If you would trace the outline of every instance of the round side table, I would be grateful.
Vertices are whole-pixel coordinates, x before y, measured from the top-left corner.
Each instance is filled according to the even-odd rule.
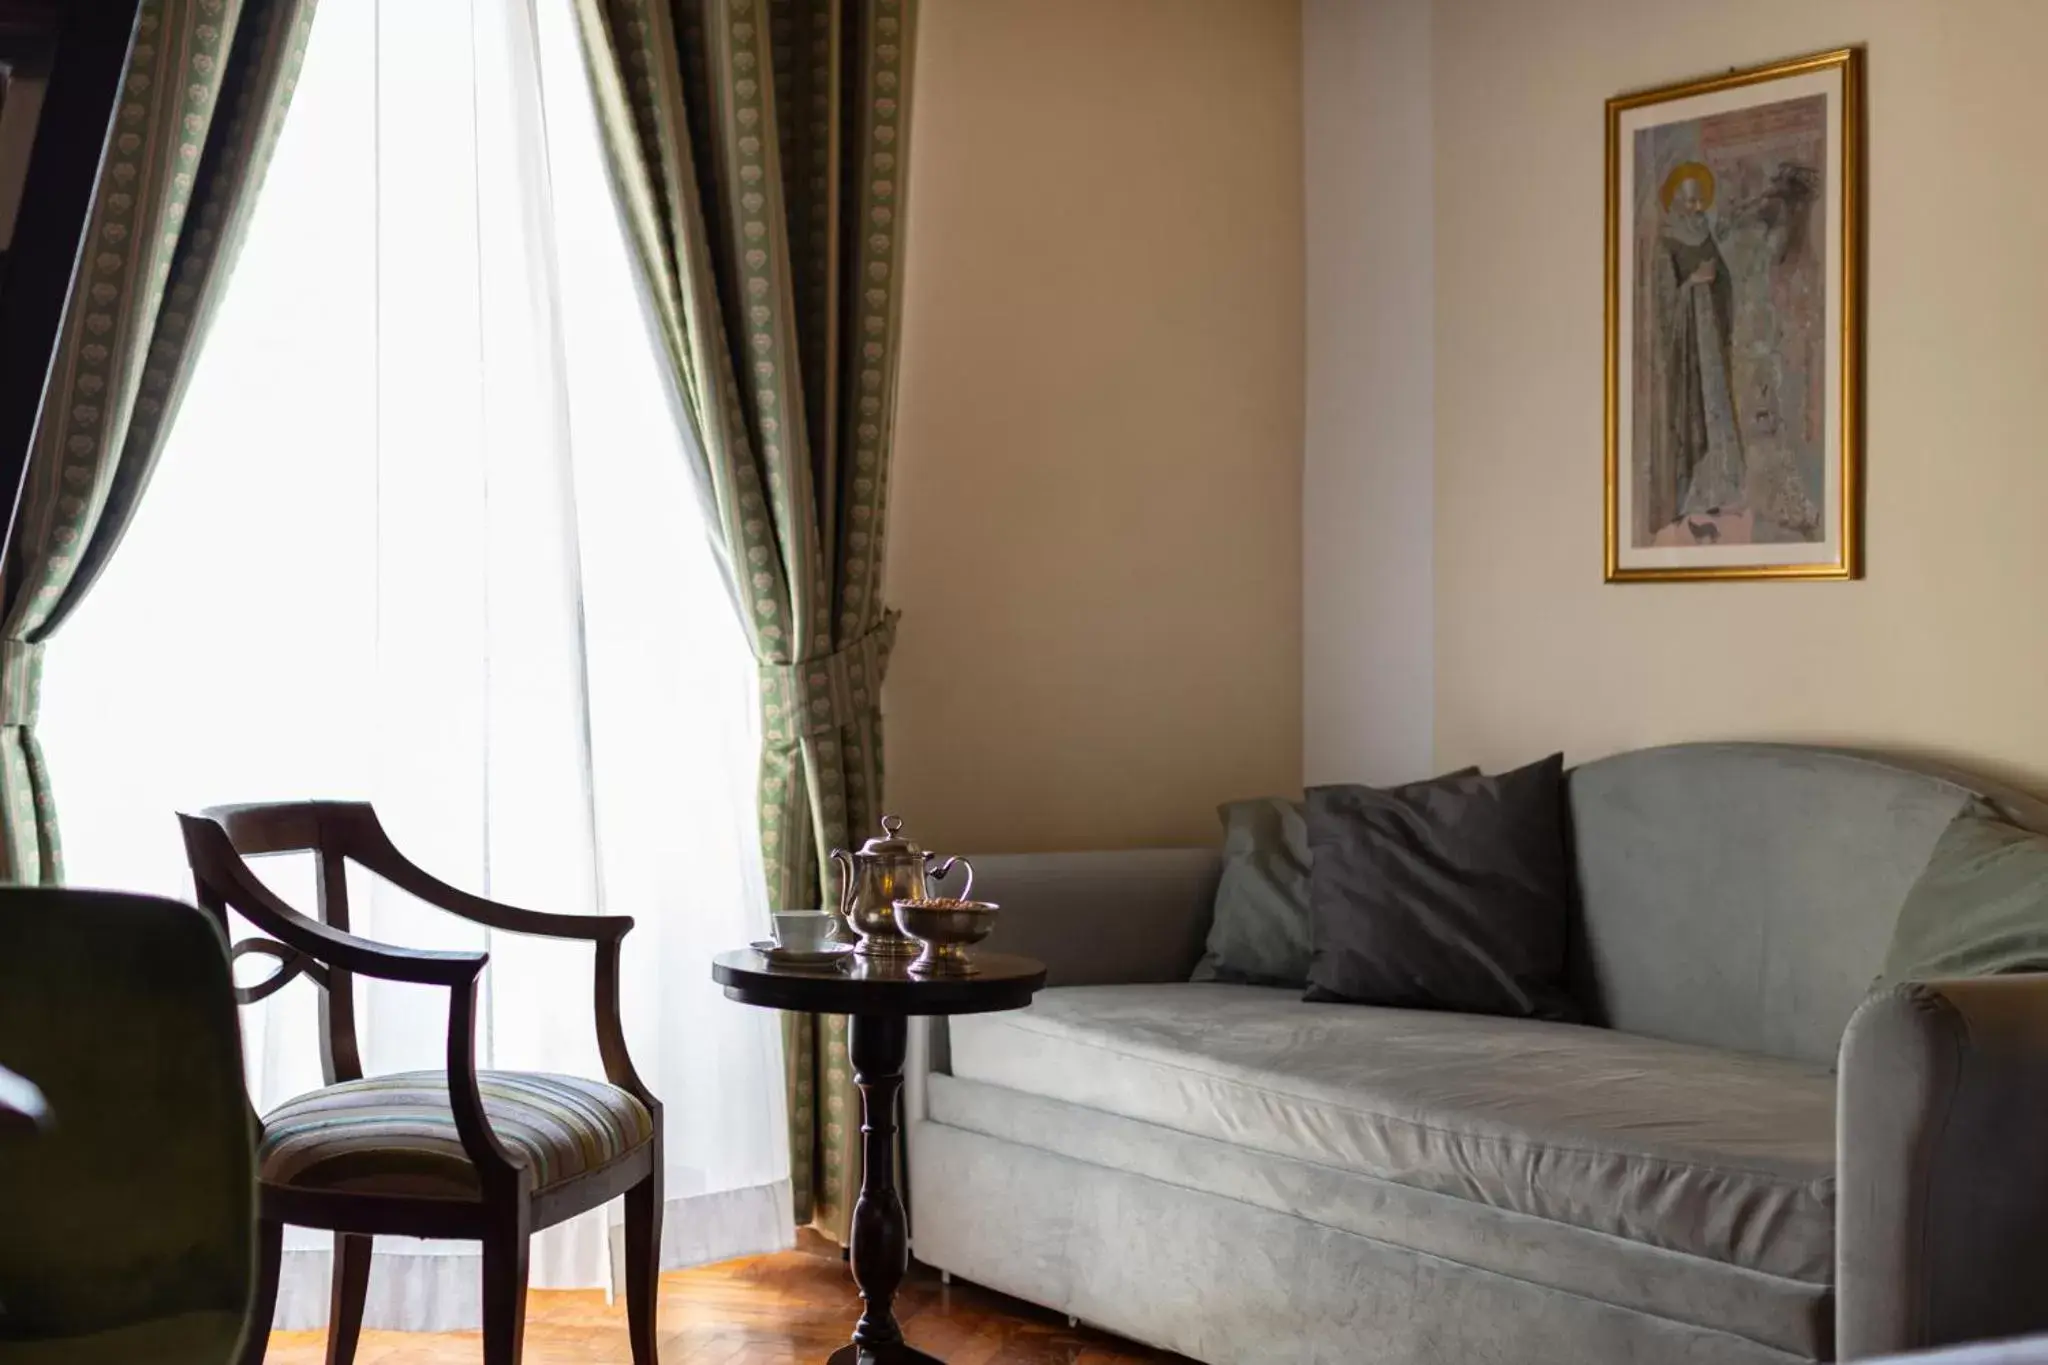
[[[1028,958],[989,953],[976,954],[977,976],[921,979],[908,974],[905,961],[857,959],[837,971],[780,967],[751,949],[716,955],[711,973],[730,999],[751,1005],[799,1012],[850,1015],[849,1052],[863,1106],[863,1178],[853,1216],[849,1251],[853,1277],[865,1304],[850,1344],[832,1353],[828,1365],[941,1365],[936,1358],[905,1345],[891,1305],[908,1266],[907,1222],[895,1178],[896,1109],[907,1047],[908,1017],[993,1012],[1023,1007],[1046,981],[1044,964]]]

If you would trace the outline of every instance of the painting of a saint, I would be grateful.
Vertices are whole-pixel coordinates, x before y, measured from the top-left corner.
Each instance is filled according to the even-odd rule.
[[[1609,577],[1754,576],[1755,572],[1843,575],[1848,564],[1844,427],[1843,283],[1845,60],[1773,98],[1769,85],[1733,77],[1734,87],[1610,107],[1610,314],[1612,415],[1609,494]]]
[[[1697,162],[1684,162],[1670,172],[1661,195],[1663,214],[1657,249],[1647,262],[1656,328],[1653,343],[1662,351],[1664,399],[1661,428],[1656,434],[1647,521],[1651,527],[1668,527],[1676,516],[1717,517],[1741,503],[1743,464],[1730,386],[1733,283],[1705,213],[1712,202],[1715,181],[1711,170]]]

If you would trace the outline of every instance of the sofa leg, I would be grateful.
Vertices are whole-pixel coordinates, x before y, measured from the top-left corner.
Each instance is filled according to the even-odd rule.
[[[1070,1329],[1077,1329],[1079,1325],[1079,1320],[1076,1315],[1069,1314],[1065,1316],[1067,1324]]]
[[[952,1276],[950,1271],[941,1269],[939,1275],[942,1286],[950,1286],[952,1283]]]

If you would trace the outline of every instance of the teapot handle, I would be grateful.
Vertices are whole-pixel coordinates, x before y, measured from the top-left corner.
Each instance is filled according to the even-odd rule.
[[[841,873],[839,903],[837,909],[842,921],[846,920],[850,912],[856,870],[853,856],[849,850],[842,848],[834,848],[828,853],[829,860],[838,867]]]
[[[972,899],[973,871],[971,864],[965,856],[949,857],[942,863],[928,871],[928,878],[934,882],[943,878],[957,865],[965,872],[965,881],[957,899],[965,901]]]

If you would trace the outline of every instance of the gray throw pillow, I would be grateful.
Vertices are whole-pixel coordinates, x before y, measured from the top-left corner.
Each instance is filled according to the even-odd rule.
[[[1217,809],[1224,826],[1223,862],[1206,949],[1190,980],[1301,988],[1307,983],[1310,954],[1309,913],[1309,850],[1302,804],[1278,797],[1228,803]]]
[[[1457,774],[1381,791],[1356,785],[1311,788],[1305,810],[1312,860],[1310,900],[1313,949],[1306,999],[1566,1020],[1581,1014],[1567,990],[1568,859],[1563,830],[1562,755],[1501,775]]]
[[[1900,910],[1878,987],[1905,981],[2048,970],[2048,838],[1999,820],[1981,809],[1960,814],[1945,830]]]

